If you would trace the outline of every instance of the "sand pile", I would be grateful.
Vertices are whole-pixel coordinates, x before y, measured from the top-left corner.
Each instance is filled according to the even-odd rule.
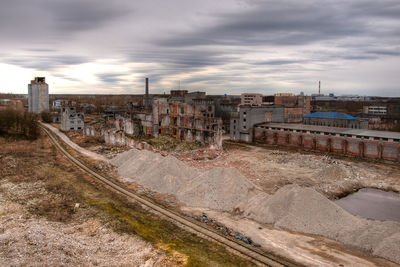
[[[164,157],[159,154],[144,150],[131,149],[119,155],[110,161],[111,163],[118,167],[118,172],[122,177],[122,181],[127,182],[134,182],[153,190],[161,193],[176,194],[183,184],[197,176],[198,174],[197,170],[189,167],[177,159],[171,156]]]
[[[189,167],[177,159],[171,156],[164,157],[159,154],[143,150],[132,149],[119,155],[111,161],[114,165],[118,166],[118,171],[125,181],[134,182],[158,192],[171,194],[175,196],[186,205],[228,211],[240,209],[245,216],[260,222],[272,224],[278,227],[306,233],[321,235],[337,240],[346,244],[370,251],[375,255],[400,263],[400,223],[394,222],[381,222],[364,219],[352,215],[313,189],[292,185],[284,186],[271,196],[262,191],[249,181],[234,168],[216,168],[201,174],[197,169]],[[348,175],[340,167],[334,166],[328,170],[328,175]]]
[[[262,191],[250,182],[234,168],[225,168],[217,167],[198,176],[179,191],[177,195],[178,199],[190,206],[197,207],[206,207],[218,210],[226,210],[230,211],[242,202],[244,202]]]
[[[273,224],[277,227],[284,228],[301,232],[322,235],[337,240],[346,244],[354,246],[370,251],[375,255],[400,263],[400,234],[400,223],[394,222],[382,222],[369,220],[354,216],[350,214],[316,191],[310,188],[305,188],[295,185],[289,185],[280,189],[272,196],[257,196],[250,200],[244,209],[244,215],[260,222]]]
[[[198,170],[190,167],[174,157],[170,156],[163,157],[159,154],[143,150],[133,149],[120,154],[110,162],[118,167],[118,172],[122,177],[121,181],[128,182],[135,182],[154,191],[175,195],[179,200],[188,205],[196,207],[204,207],[219,210],[231,211],[236,206],[252,197],[261,191],[234,168],[215,168],[207,172],[200,174]]]

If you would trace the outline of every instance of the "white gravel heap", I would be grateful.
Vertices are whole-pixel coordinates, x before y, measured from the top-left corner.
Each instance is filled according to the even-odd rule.
[[[111,162],[118,167],[118,171],[125,182],[135,182],[160,193],[166,193],[174,195],[186,205],[226,211],[239,210],[246,216],[262,223],[272,224],[279,228],[283,228],[301,232],[325,236],[339,241],[345,244],[357,247],[371,252],[375,255],[400,263],[400,223],[394,222],[382,222],[365,219],[352,215],[313,189],[292,185],[288,185],[278,190],[274,195],[270,196],[249,181],[234,168],[216,168],[201,174],[197,169],[189,167],[174,157],[170,156],[164,157],[159,154],[143,150],[132,149],[117,156]]]
[[[178,199],[190,206],[197,207],[206,207],[218,210],[226,210],[231,211],[240,203],[245,201],[260,192],[255,185],[250,182],[234,168],[224,168],[218,167],[206,172],[195,178],[192,182],[185,185],[177,194]]]
[[[198,207],[205,207],[220,210],[230,211],[241,202],[245,201],[260,191],[256,186],[249,181],[234,168],[215,168],[207,172],[200,174],[198,170],[190,167],[174,157],[170,156],[163,157],[162,155],[144,150],[132,149],[121,154],[114,158],[111,162],[118,167],[118,173],[121,175],[124,182],[135,182],[152,190],[162,193],[173,194],[181,201],[188,205]]]
[[[132,149],[122,153],[110,161],[110,162],[118,167],[118,172],[123,178],[122,180],[126,182],[135,182],[150,189],[161,193],[176,194],[183,184],[197,176],[198,174],[197,170],[190,168],[174,157],[170,156],[165,157],[157,153],[155,153],[145,150]]]
[[[339,241],[345,244],[371,251],[373,255],[384,257],[395,262],[400,263],[400,223],[388,221],[384,222],[369,220],[352,215],[313,189],[301,187],[297,185],[288,185],[278,190],[271,198],[266,195],[263,197],[259,195],[249,200],[247,204],[244,208],[244,215],[260,222],[274,224],[274,226],[306,233],[322,235]]]

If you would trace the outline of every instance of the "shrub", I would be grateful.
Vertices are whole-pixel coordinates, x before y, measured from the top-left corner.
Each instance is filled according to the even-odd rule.
[[[42,111],[40,114],[42,121],[46,123],[51,123],[52,121],[52,117],[50,112],[48,111]]]
[[[9,109],[0,111],[0,135],[11,135],[20,136],[24,138],[32,140],[37,139],[40,133],[38,123],[38,119],[36,115],[31,113],[18,111]]]

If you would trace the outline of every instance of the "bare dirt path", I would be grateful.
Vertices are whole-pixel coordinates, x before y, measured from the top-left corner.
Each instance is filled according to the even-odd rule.
[[[49,124],[45,123],[42,123],[66,143],[74,149],[80,153],[81,153],[86,156],[89,157],[94,160],[98,160],[106,162],[110,161],[105,157],[96,153],[83,148],[70,140],[67,136],[58,129]]]

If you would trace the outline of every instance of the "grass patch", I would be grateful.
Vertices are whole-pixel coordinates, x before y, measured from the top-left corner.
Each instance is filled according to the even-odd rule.
[[[158,150],[169,151],[173,151],[182,152],[197,149],[203,146],[200,142],[196,141],[191,142],[178,140],[178,139],[167,136],[157,136],[146,141]]]

